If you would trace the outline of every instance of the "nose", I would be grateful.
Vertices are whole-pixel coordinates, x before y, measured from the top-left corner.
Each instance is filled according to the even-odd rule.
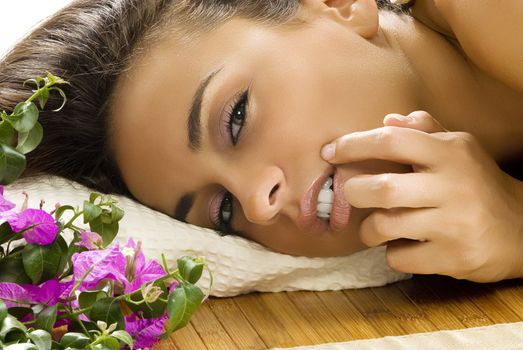
[[[241,181],[243,188],[237,188],[235,195],[240,202],[247,220],[253,223],[261,225],[268,225],[272,224],[274,220],[282,209],[285,201],[285,195],[287,191],[287,186],[283,172],[279,167],[271,166],[246,176],[245,181]]]

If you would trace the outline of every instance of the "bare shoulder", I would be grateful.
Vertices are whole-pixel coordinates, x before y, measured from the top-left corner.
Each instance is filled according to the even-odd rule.
[[[445,21],[467,55],[477,65],[491,75],[523,93],[523,0],[509,0],[505,1],[493,0],[417,0],[421,3],[430,3]]]

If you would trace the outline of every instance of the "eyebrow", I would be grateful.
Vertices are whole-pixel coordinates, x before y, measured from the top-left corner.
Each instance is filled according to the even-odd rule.
[[[180,221],[185,222],[188,214],[190,211],[194,203],[195,195],[194,193],[188,193],[184,195],[183,195],[176,207],[174,214],[174,218]]]
[[[213,79],[221,70],[221,68],[211,73],[206,79],[202,80],[199,86],[194,95],[188,119],[187,125],[189,144],[189,148],[194,151],[198,152],[201,148],[201,116],[203,99],[207,88]]]

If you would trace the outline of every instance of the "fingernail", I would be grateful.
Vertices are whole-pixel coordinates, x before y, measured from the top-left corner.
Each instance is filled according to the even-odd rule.
[[[324,160],[331,160],[335,155],[336,148],[335,144],[328,144],[324,146],[321,151],[321,155]]]
[[[390,114],[385,117],[387,119],[394,119],[400,122],[404,123],[408,123],[413,121],[414,119],[410,116],[406,116],[398,114]]]

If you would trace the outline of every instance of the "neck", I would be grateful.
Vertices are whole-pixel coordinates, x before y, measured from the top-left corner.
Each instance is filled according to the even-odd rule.
[[[413,108],[428,111],[448,129],[452,131],[465,131],[474,135],[498,161],[511,157],[515,150],[523,150],[523,123],[520,118],[523,105],[521,97],[501,83],[490,78],[474,66],[466,57],[456,41],[443,35],[411,17],[383,13],[380,17],[381,30],[392,48],[401,54],[412,72],[412,93],[416,95],[418,105]]]

